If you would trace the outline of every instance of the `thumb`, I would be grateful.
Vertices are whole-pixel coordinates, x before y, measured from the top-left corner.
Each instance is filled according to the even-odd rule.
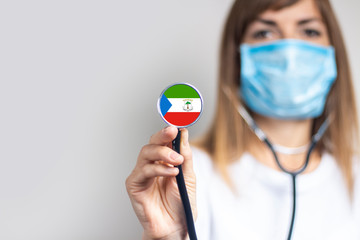
[[[180,150],[180,154],[184,157],[184,161],[182,165],[182,168],[185,176],[191,174],[191,175],[194,174],[193,168],[193,164],[192,153],[189,142],[189,134],[187,129],[181,129],[181,133]]]

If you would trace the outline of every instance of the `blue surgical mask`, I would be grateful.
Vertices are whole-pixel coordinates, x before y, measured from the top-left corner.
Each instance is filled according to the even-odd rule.
[[[309,43],[305,41],[289,39],[285,39],[257,45],[242,44],[240,48],[241,56],[241,85],[239,90],[239,94],[249,108],[255,112],[262,115],[280,119],[299,119],[314,118],[320,116],[323,112],[327,96],[337,76],[337,72],[334,47],[330,46],[326,47]]]

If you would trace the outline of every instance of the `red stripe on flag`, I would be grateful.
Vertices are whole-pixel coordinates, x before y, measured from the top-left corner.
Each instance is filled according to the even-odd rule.
[[[166,120],[167,121],[172,124],[178,126],[184,126],[188,125],[192,123],[197,119],[200,114],[200,112],[167,112],[164,117]]]

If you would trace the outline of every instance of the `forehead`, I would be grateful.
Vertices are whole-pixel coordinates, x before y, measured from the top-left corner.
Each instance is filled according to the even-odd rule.
[[[317,5],[314,0],[301,0],[296,3],[290,6],[283,8],[279,10],[272,10],[270,9],[265,11],[258,16],[262,18],[274,20],[283,20],[287,21],[296,20],[300,20],[306,18],[317,18],[322,19],[322,17]]]

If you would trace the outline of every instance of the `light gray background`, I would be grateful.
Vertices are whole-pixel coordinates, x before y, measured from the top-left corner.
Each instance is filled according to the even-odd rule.
[[[222,25],[232,0],[198,0],[82,1],[78,0],[46,1],[14,1],[0,2],[0,207],[0,239],[52,240],[57,239],[140,239],[141,230],[127,196],[124,181],[134,166],[139,149],[147,142],[151,134],[165,126],[156,110],[156,101],[163,88],[171,83],[181,81],[192,83],[200,89],[205,100],[205,111],[198,124],[190,128],[191,135],[196,136],[204,132],[209,125],[214,111],[218,47]],[[359,95],[360,55],[359,0],[333,0],[334,5],[345,34],[356,84],[356,90]]]

